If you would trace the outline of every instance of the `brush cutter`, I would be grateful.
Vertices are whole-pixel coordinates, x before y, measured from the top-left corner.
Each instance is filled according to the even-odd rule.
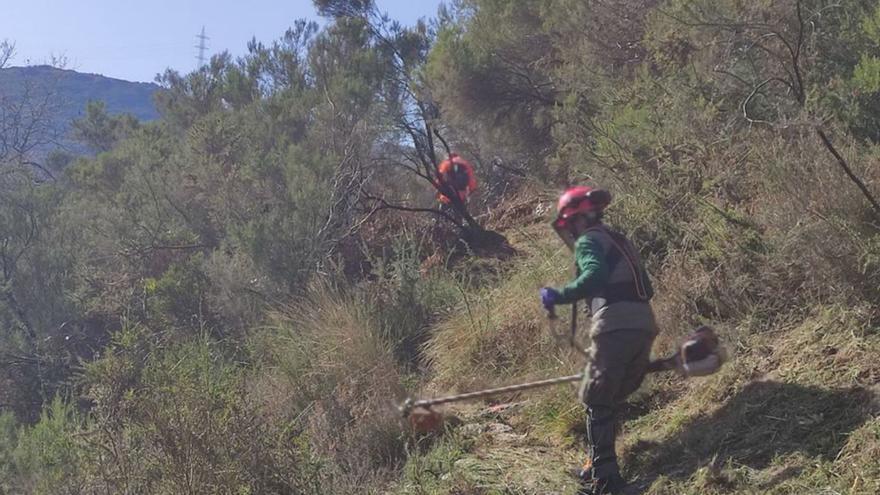
[[[651,362],[646,372],[653,373],[674,370],[684,377],[705,376],[716,372],[726,359],[726,354],[713,329],[708,326],[701,326],[688,336],[673,356]],[[403,417],[408,419],[413,429],[420,433],[435,431],[442,423],[442,415],[430,408],[437,405],[485,398],[498,395],[580,381],[584,378],[584,373],[523,383],[442,397],[416,400],[409,398],[399,405],[399,409]],[[552,311],[548,313],[549,329],[555,341],[559,343],[566,342],[573,350],[589,358],[587,352],[576,342],[576,309],[572,317],[572,331],[567,333],[557,331],[557,317]]]

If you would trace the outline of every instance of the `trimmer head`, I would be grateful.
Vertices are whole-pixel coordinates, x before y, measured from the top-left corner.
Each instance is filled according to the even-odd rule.
[[[416,402],[411,398],[406,398],[398,407],[402,417],[408,421],[412,430],[421,434],[427,434],[438,430],[443,423],[443,415],[439,412],[434,410],[428,405],[419,404],[424,401]]]
[[[411,429],[417,433],[422,434],[434,433],[442,427],[444,420],[443,415],[439,412],[434,410],[429,407],[420,407],[412,408],[407,418],[409,422]]]

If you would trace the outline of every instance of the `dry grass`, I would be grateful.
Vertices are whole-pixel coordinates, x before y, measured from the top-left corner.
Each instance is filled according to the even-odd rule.
[[[432,374],[432,384],[435,389],[464,390],[529,377],[562,374],[571,370],[570,364],[561,359],[558,347],[547,330],[548,321],[536,298],[539,288],[546,285],[558,285],[571,275],[565,270],[567,253],[559,242],[545,235],[546,226],[540,225],[513,233],[508,237],[517,242],[516,249],[523,255],[516,259],[516,269],[498,286],[463,295],[463,300],[456,313],[436,326],[425,350]],[[558,323],[567,327],[567,320]]]
[[[822,246],[816,231],[794,224],[783,236],[784,223],[764,232],[766,250],[763,254],[739,250],[728,232],[715,237],[726,265],[722,270],[711,270],[691,251],[667,252],[657,283],[655,306],[663,331],[656,344],[655,355],[669,351],[696,322],[711,320],[721,332],[734,359],[714,377],[684,382],[672,376],[654,375],[632,399],[624,415],[621,455],[626,473],[650,494],[807,493],[877,493],[880,478],[877,382],[880,377],[880,333],[876,327],[876,307],[869,302],[852,305],[836,304],[842,293],[852,298],[866,293],[852,284],[833,297],[817,288],[820,284],[845,285],[849,271],[833,272],[836,267],[858,260],[852,250],[816,265],[833,273],[809,275],[804,268],[841,246]],[[568,255],[538,225],[505,233],[522,254],[515,269],[497,288],[470,295],[459,312],[437,326],[426,350],[431,360],[434,390],[467,389],[564,372],[574,363],[560,354],[548,335],[534,294],[545,282],[565,280]],[[568,489],[557,475],[582,449],[577,442],[582,415],[571,391],[560,389],[527,396],[526,408],[506,421],[526,440],[515,447],[480,437],[448,467],[446,480],[421,493],[536,493],[535,485],[546,493],[565,493]],[[744,263],[756,254],[766,277],[759,277]]]
[[[880,450],[880,403],[876,384],[880,371],[875,357],[880,354],[880,334],[865,321],[861,308],[830,306],[817,308],[807,319],[774,330],[755,333],[740,328],[736,342],[730,342],[734,358],[718,375],[686,382],[664,375],[651,377],[625,411],[620,453],[625,473],[649,494],[725,494],[876,493],[880,486],[878,454]],[[461,447],[451,456],[449,450],[429,452],[411,461],[432,464],[431,482],[415,486],[412,473],[399,485],[402,493],[570,493],[574,490],[564,472],[579,459],[582,451],[579,443],[570,441],[580,417],[573,394],[563,388],[525,397],[526,406],[505,417],[465,414],[466,425],[447,434],[446,441],[455,438]],[[498,422],[514,426],[507,435],[475,435],[466,443],[456,436],[485,430]],[[435,454],[449,456],[444,463],[429,463]]]
[[[852,186],[826,166],[820,150],[801,139],[796,153],[782,141],[771,141],[753,165],[764,180],[754,182],[752,174],[716,181],[714,193],[687,195],[675,209],[666,210],[662,200],[643,202],[627,196],[609,215],[610,222],[639,227],[631,232],[647,250],[657,290],[654,306],[662,329],[654,354],[666,354],[697,323],[710,322],[722,333],[733,359],[717,376],[685,382],[668,375],[651,376],[625,409],[621,454],[625,472],[650,494],[759,493],[878,493],[880,440],[876,388],[880,374],[875,281],[880,270],[880,244],[863,219],[864,203],[858,196],[834,194]],[[570,255],[544,225],[547,194],[538,193],[491,217],[519,254],[498,271],[499,285],[461,285],[459,304],[431,329],[425,351],[430,374],[425,387],[431,393],[462,391],[577,371],[581,360],[561,350],[549,336],[536,296],[539,287],[560,284],[570,278]],[[526,400],[525,406],[504,420],[522,440],[511,445],[492,437],[467,435],[453,428],[431,449],[411,455],[398,488],[401,493],[565,493],[572,490],[562,473],[580,456],[583,415],[572,390],[561,388],[503,399]],[[466,420],[486,426],[487,418],[474,416]],[[872,172],[863,166],[860,170],[873,183]],[[339,326],[350,327],[352,322],[343,318]]]
[[[752,335],[739,344],[739,354],[719,375],[700,381],[693,381],[679,399],[625,425],[623,456],[625,468],[632,476],[650,480],[660,475],[647,493],[812,493],[820,482],[836,493],[877,493],[868,489],[850,490],[856,485],[876,487],[876,478],[864,478],[864,473],[878,472],[878,460],[860,454],[865,450],[878,449],[875,385],[878,368],[875,357],[880,350],[880,339],[858,317],[858,312],[833,306],[817,312],[802,323],[770,333]]]
[[[252,388],[255,400],[262,404],[264,413],[287,421],[290,428],[303,432],[314,455],[326,462],[321,487],[322,493],[347,493],[351,490],[380,486],[390,478],[401,463],[404,453],[404,431],[393,404],[403,396],[402,376],[396,364],[390,344],[383,340],[380,328],[368,309],[355,298],[321,287],[312,296],[313,303],[300,305],[274,316],[275,325],[263,335],[261,345],[266,346],[260,353],[267,358]]]

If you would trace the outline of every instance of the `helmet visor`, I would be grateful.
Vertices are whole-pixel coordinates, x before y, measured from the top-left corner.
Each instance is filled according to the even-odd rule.
[[[567,228],[570,219],[559,216],[555,219],[551,223],[554,229],[558,230]]]
[[[572,219],[568,218],[564,218],[560,216],[555,219],[551,224],[554,230],[567,247],[572,250],[574,249],[575,239],[573,234],[568,227]]]

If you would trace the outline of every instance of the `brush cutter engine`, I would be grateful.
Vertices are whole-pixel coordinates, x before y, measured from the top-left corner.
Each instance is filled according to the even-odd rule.
[[[711,327],[704,325],[695,330],[683,343],[680,347],[680,351],[674,356],[675,368],[683,377],[695,377],[711,375],[718,371],[727,358],[726,352],[714,331]]]

